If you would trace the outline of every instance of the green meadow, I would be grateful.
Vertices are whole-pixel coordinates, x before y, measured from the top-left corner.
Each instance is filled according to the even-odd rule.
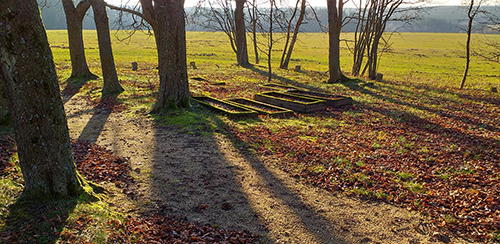
[[[429,84],[439,87],[458,87],[463,73],[465,58],[465,34],[421,33],[401,33],[392,35],[389,41],[390,48],[387,52],[383,53],[380,61],[379,72],[384,74],[385,79],[390,80]],[[187,48],[188,62],[195,61],[198,66],[229,65],[235,63],[235,56],[230,47],[227,37],[223,33],[205,32],[187,32]],[[128,69],[133,61],[139,62],[141,68],[156,66],[156,60],[155,39],[144,32],[138,32],[129,39],[125,39],[128,35],[124,32],[113,31],[114,41],[113,45],[115,58],[118,69]],[[292,68],[296,65],[300,65],[306,70],[325,72],[328,68],[328,52],[327,35],[323,33],[301,33],[289,67]],[[500,82],[500,64],[485,61],[477,57],[472,57],[469,76],[466,84],[467,88],[480,89],[488,89],[493,85],[499,86]],[[69,54],[66,31],[48,31],[49,41],[53,49],[55,62],[62,71],[69,72]],[[90,66],[98,70],[99,64],[97,37],[95,31],[84,31],[87,58]],[[352,33],[346,33],[342,35],[341,60],[343,70],[348,76],[351,68],[352,58],[349,42],[353,37]],[[473,38],[472,48],[481,48],[481,40],[487,39],[500,41],[500,35],[485,35],[475,34]],[[279,64],[283,42],[279,40],[274,45],[275,49],[272,55],[272,63],[276,70]],[[249,49],[250,61],[254,63],[254,57],[249,38]],[[265,65],[267,61],[267,55],[260,53],[261,64]],[[262,38],[258,41],[262,43],[267,41]]]

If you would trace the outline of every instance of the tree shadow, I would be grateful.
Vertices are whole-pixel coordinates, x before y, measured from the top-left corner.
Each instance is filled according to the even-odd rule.
[[[285,77],[274,74],[273,73],[272,78],[287,84],[290,85],[301,88],[312,90],[318,90],[316,87],[302,83],[289,79]],[[251,66],[245,67],[254,72],[255,72],[264,77],[267,77],[269,73],[267,70],[263,70],[261,69],[257,66],[249,65]]]
[[[117,98],[119,94],[112,94],[104,95],[104,93],[99,102],[93,109],[93,114],[83,129],[78,139],[79,140],[94,143],[96,142],[107,120],[113,111],[118,102],[117,103]]]
[[[347,243],[334,230],[333,224],[309,207],[291,190],[271,172],[267,170],[263,162],[245,148],[249,147],[245,142],[237,140],[228,141],[224,126],[225,122],[207,112],[208,119],[202,123],[210,122],[218,126],[210,130],[210,126],[201,126],[203,133],[178,132],[178,129],[166,126],[155,126],[154,136],[155,146],[152,173],[152,190],[150,199],[156,199],[157,207],[165,215],[179,215],[185,217],[190,221],[219,226],[226,229],[247,230],[260,235],[259,243],[274,243],[278,241],[271,232],[276,232],[276,224],[280,222],[269,218],[258,205],[274,202],[270,208],[279,211],[285,209],[289,212],[301,231],[307,234],[316,241],[324,243]],[[293,230],[281,226],[279,230],[294,235]],[[247,120],[236,120],[235,123],[253,123]],[[263,195],[269,202],[258,200]],[[254,174],[250,176],[245,175],[250,170]],[[231,151],[231,155],[226,154]]]
[[[56,243],[62,231],[69,216],[74,210],[78,201],[75,199],[54,200],[42,202],[36,202],[25,200],[21,197],[14,204],[9,207],[9,214],[4,225],[0,230],[0,239],[9,243]]]
[[[368,89],[364,86],[360,85],[362,82],[351,81],[349,82],[341,83],[345,86],[350,89],[361,93],[387,102],[419,110],[421,110],[453,120],[460,121],[473,127],[480,127],[483,129],[493,132],[500,132],[500,127],[488,124],[481,123],[480,120],[474,118],[469,115],[472,114],[477,117],[485,116],[479,112],[476,113],[469,111],[468,117],[463,116],[459,117],[453,114],[447,112],[441,109],[435,109],[424,105],[430,103],[443,104],[429,95],[422,95],[426,98],[424,102],[426,104],[419,104],[408,102],[393,98],[391,95],[396,95],[399,97],[416,100],[415,99],[408,97],[408,92],[403,90],[392,87],[387,88],[386,91],[389,95],[383,95]],[[442,93],[446,92],[436,88],[432,88],[433,91]],[[452,110],[463,110],[464,108],[453,107]],[[418,87],[417,85],[416,89],[428,89],[428,87]],[[368,86],[376,90],[377,86]],[[452,96],[456,93],[447,92]],[[408,112],[406,117],[411,117]],[[392,113],[386,113],[387,115]],[[452,102],[452,101],[446,100]]]
[[[63,98],[63,102],[64,104],[70,100],[73,96],[77,94],[84,85],[90,80],[94,80],[98,78],[97,76],[94,76],[90,77],[71,77],[67,79],[64,83],[66,83],[66,85],[61,94]]]

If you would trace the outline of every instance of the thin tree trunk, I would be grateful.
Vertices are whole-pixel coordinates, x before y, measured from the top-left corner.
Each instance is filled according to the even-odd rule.
[[[3,84],[9,101],[21,169],[24,179],[24,195],[29,198],[44,199],[42,198],[76,196],[83,192],[82,182],[76,171],[75,165],[73,161],[67,123],[59,88],[57,76],[52,55],[41,19],[36,0],[3,0],[0,11],[0,80]]]
[[[271,0],[270,12],[269,19],[269,34],[268,53],[268,81],[271,81],[272,79],[272,72],[271,59],[272,55],[273,37],[273,20],[274,0]]]
[[[66,19],[67,27],[72,71],[71,77],[73,78],[80,77],[90,79],[97,78],[97,76],[91,73],[88,67],[86,60],[84,47],[82,29],[83,31],[83,19],[86,13],[90,6],[90,2],[86,1],[82,1],[75,7],[72,0],[64,0],[62,1]]]
[[[246,37],[245,22],[243,12],[244,14],[243,7],[244,9],[245,0],[236,0],[235,15],[236,42],[237,54],[237,63],[242,66],[248,66],[249,64],[248,58],[247,43]]]
[[[97,31],[99,48],[99,52],[101,61],[101,65],[103,77],[103,86],[102,93],[114,93],[123,91],[118,79],[113,55],[110,35],[109,24],[109,20],[106,11],[106,3],[102,0],[90,0],[93,10],[94,14],[94,18]]]
[[[155,37],[157,45],[160,82],[159,98],[152,112],[157,112],[161,109],[165,108],[169,109],[181,107],[189,107],[189,98],[190,94],[187,76],[186,44],[184,10],[183,7],[183,1],[175,0],[166,0],[161,2],[157,1],[154,6],[156,21]]]
[[[285,59],[283,60],[280,68],[284,69],[288,69],[289,62],[291,58],[294,46],[297,40],[299,31],[303,21],[305,14],[306,6],[306,2],[305,0],[301,0],[301,8],[300,12],[299,17],[295,26],[291,40],[289,46],[287,50]]]
[[[253,46],[255,57],[255,63],[258,64],[259,64],[259,55],[257,43],[257,15],[256,4],[256,0],[253,0],[253,4],[252,13],[253,13],[252,26]]]
[[[469,17],[468,24],[467,32],[466,51],[466,63],[463,76],[461,81],[460,88],[460,90],[464,88],[470,64],[470,45],[472,26],[473,20],[475,16],[475,14],[473,14],[474,0],[471,0],[468,11],[468,19]]]
[[[280,68],[283,69],[287,69],[282,67],[285,67],[283,66],[285,58],[290,42],[291,34],[291,30],[293,23],[293,21],[296,15],[298,8],[298,6],[301,0],[297,0],[294,8],[292,14],[288,20],[287,26],[287,30],[285,38],[285,44],[282,53],[280,64]]]

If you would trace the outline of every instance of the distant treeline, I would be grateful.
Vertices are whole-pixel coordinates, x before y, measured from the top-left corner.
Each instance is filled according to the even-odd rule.
[[[465,32],[467,21],[465,8],[460,6],[437,6],[426,8],[419,13],[420,18],[410,23],[394,22],[389,23],[387,27],[387,31],[397,30],[401,32],[424,32],[447,33],[454,33]],[[57,29],[66,29],[66,22],[61,3],[57,3],[42,8],[42,16],[46,29],[52,30]],[[311,20],[302,25],[302,32],[319,32],[323,31],[322,26],[326,26],[327,20],[327,12],[326,8],[317,8],[316,11],[319,22],[314,18],[312,12],[307,13]],[[91,9],[84,20],[84,29],[96,29],[92,17]],[[120,29],[115,23],[119,15],[117,11],[109,10],[108,15],[109,15],[111,28],[116,29]],[[188,21],[187,31],[206,31],[208,30],[195,24],[196,21]],[[494,13],[500,17],[500,7],[496,6],[484,6],[483,9]],[[355,28],[355,22],[346,25],[343,29],[344,32],[353,32]],[[185,8],[188,16],[193,12],[193,8]],[[125,23],[131,22],[131,17],[125,14]],[[473,30],[476,32],[482,32],[486,29],[477,27]],[[355,9],[344,9],[347,14]]]

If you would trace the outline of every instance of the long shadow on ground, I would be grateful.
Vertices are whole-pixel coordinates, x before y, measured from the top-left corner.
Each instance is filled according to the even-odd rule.
[[[65,81],[66,85],[61,94],[63,98],[63,103],[65,103],[70,100],[73,96],[77,94],[80,90],[87,82],[87,81],[92,80],[98,78],[97,76],[93,76],[91,77],[70,78],[69,78]]]
[[[304,233],[311,240],[322,243],[345,243],[333,230],[332,224],[312,210],[265,167],[263,162],[251,153],[238,149],[245,144],[240,141],[228,141],[224,136],[211,133],[209,129],[203,129],[194,135],[180,132],[175,127],[156,126],[155,131],[154,165],[152,171],[152,190],[150,199],[155,199],[158,208],[166,215],[180,215],[185,217],[190,221],[219,226],[227,229],[248,230],[261,236],[259,243],[275,243],[279,237],[283,242],[296,231]],[[288,211],[289,215],[273,218],[268,212]],[[219,125],[224,123],[211,114],[209,120]],[[290,241],[307,241],[290,238]],[[244,123],[253,123],[245,119]]]

